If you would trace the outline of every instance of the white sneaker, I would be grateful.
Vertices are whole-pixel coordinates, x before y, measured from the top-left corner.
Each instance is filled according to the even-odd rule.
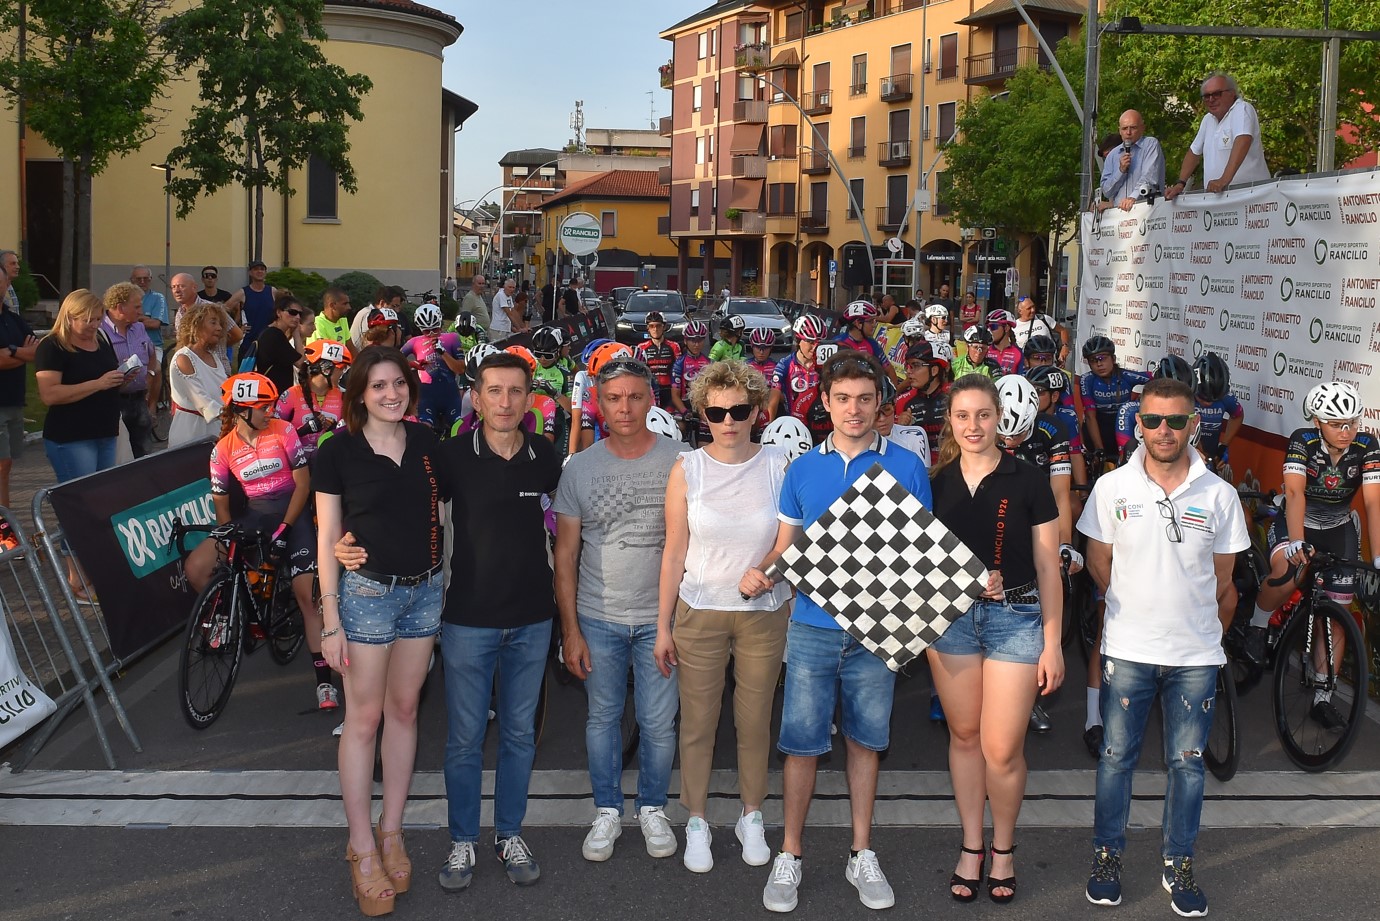
[[[583,841],[582,852],[585,859],[595,862],[606,861],[613,855],[614,843],[621,833],[621,816],[618,810],[613,808],[598,808],[590,830]]]
[[[772,856],[770,849],[765,841],[763,819],[761,811],[755,811],[741,815],[735,826],[735,833],[743,849],[742,856],[745,863],[751,866],[761,866],[770,862]]]
[[[793,911],[798,905],[798,891],[802,878],[802,860],[790,854],[781,851],[775,859],[771,875],[763,893],[763,905],[767,910],[781,913]]]
[[[846,870],[846,880],[857,889],[860,901],[869,909],[881,909],[893,907],[895,903],[893,891],[882,872],[875,853],[869,849],[864,849],[849,859]]]
[[[639,811],[638,817],[648,853],[651,857],[660,858],[674,855],[678,847],[677,840],[662,807],[644,806]]]
[[[335,709],[339,707],[339,697],[337,689],[330,683],[323,682],[319,684],[316,689],[316,694],[318,709],[326,710],[329,709]]]
[[[713,858],[711,848],[712,835],[710,827],[704,819],[699,817],[691,817],[687,822],[685,835],[686,841],[683,862],[686,868],[692,872],[699,873],[709,872],[713,867]]]

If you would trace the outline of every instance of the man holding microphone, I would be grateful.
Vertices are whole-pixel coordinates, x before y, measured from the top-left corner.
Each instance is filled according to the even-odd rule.
[[[1165,162],[1162,149],[1157,139],[1146,136],[1143,118],[1137,110],[1128,110],[1119,117],[1119,129],[1122,145],[1105,158],[1101,179],[1101,188],[1105,199],[1123,210],[1128,210],[1137,202],[1163,193],[1165,182]]]

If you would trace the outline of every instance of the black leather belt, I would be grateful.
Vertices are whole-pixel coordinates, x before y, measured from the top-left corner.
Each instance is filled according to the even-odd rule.
[[[368,580],[391,587],[402,586],[409,587],[418,585],[427,582],[441,572],[442,567],[439,563],[424,573],[411,576],[399,576],[377,573],[364,569],[356,569],[354,573]]]
[[[1038,581],[1032,581],[1024,585],[1005,591],[1005,604],[1034,604],[1039,602]]]

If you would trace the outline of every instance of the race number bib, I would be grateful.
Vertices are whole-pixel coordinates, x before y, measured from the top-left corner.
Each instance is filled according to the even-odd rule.
[[[238,403],[252,402],[259,400],[259,381],[252,379],[239,379],[234,382],[232,393],[232,401]]]
[[[822,365],[828,362],[839,351],[839,345],[836,343],[822,343],[817,346],[816,357],[817,364]]]
[[[337,364],[342,363],[345,357],[344,349],[342,345],[336,342],[329,342],[322,347],[322,358]]]

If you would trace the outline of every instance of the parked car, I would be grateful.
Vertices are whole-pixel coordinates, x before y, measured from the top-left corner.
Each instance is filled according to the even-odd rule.
[[[666,290],[656,290],[642,291],[638,289],[629,296],[623,309],[616,320],[615,333],[617,340],[629,344],[636,344],[646,340],[646,316],[648,312],[659,311],[664,315],[668,328],[667,337],[679,341],[682,337],[684,328],[689,319],[685,300],[679,292]]]
[[[744,341],[754,328],[768,328],[777,334],[777,348],[789,351],[793,346],[793,340],[791,323],[778,304],[772,298],[734,296],[729,298],[714,312],[715,330],[717,334],[717,322],[730,315],[736,315],[742,317],[746,325]]]
[[[611,296],[615,309],[622,310],[631,294],[641,290],[641,286],[620,286],[612,289]]]

